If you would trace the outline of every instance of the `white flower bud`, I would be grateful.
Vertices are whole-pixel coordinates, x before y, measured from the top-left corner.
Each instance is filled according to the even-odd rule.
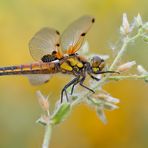
[[[107,102],[104,103],[104,108],[108,110],[114,110],[119,108],[117,105]]]
[[[122,22],[122,26],[120,28],[120,33],[123,35],[127,35],[130,31],[130,25],[127,18],[127,14],[125,13],[124,12]]]
[[[142,19],[139,13],[136,18],[135,16],[135,18],[136,26],[139,27],[141,27],[143,24]]]
[[[130,61],[132,62],[128,62],[121,65],[117,68],[117,71],[122,72],[127,71],[128,70],[136,64],[136,62],[134,61]]]
[[[117,104],[118,102],[119,104],[120,100],[109,95],[106,97],[106,101]]]
[[[144,69],[142,65],[138,65],[137,68],[138,72],[141,74],[147,74],[148,72]]]
[[[97,98],[102,99],[108,102],[117,104],[118,102],[119,104],[120,100],[111,96],[107,94],[102,94],[102,93],[97,96],[99,97]]]

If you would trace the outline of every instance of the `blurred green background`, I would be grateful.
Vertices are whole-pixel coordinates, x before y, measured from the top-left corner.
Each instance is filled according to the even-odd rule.
[[[62,32],[70,22],[85,14],[90,14],[96,17],[96,22],[87,36],[90,46],[92,52],[107,54],[107,53],[111,54],[109,44],[119,39],[119,27],[121,23],[122,15],[125,11],[128,15],[130,20],[139,13],[145,21],[148,20],[148,0],[126,0],[122,1],[116,0],[75,0],[71,1],[67,0],[62,1],[58,0],[51,1],[31,0],[0,0],[0,66],[12,65],[32,62],[33,61],[29,53],[28,46],[28,42],[35,32],[45,26],[49,26],[57,28]],[[107,125],[103,125],[96,115],[94,110],[83,104],[75,107],[70,116],[66,121],[58,126],[54,129],[51,144],[51,148],[135,148],[148,148],[148,85],[142,81],[128,80],[124,81],[108,83],[104,88],[114,96],[121,99],[120,109],[112,112],[107,112],[107,115],[109,123]],[[38,104],[35,94],[35,90],[41,90],[45,95],[52,91],[51,104],[53,104],[59,96],[62,88],[68,81],[70,77],[59,76],[55,76],[48,84],[38,87],[31,86],[25,77],[13,76],[8,77],[0,77],[0,148],[40,148],[44,132],[44,128],[34,122],[40,116],[41,110]],[[147,57],[148,59],[148,46],[138,39],[137,42],[128,48],[130,48],[124,57],[123,63],[128,60],[136,60],[137,64],[141,64],[148,70]]]

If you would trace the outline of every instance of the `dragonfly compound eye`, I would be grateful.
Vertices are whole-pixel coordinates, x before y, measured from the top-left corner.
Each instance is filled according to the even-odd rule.
[[[94,72],[100,71],[104,68],[105,64],[103,59],[102,59],[98,56],[94,56],[91,61],[91,65]]]
[[[102,59],[98,56],[94,56],[91,61],[92,67],[94,68],[98,68],[102,61]]]

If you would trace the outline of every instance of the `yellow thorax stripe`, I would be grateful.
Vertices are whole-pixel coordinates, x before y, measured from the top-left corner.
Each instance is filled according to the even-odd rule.
[[[67,63],[65,62],[60,65],[61,69],[67,70],[68,71],[72,71],[72,67]]]
[[[78,62],[77,60],[73,58],[70,58],[66,60],[69,61],[71,66],[75,66]]]
[[[83,64],[76,59],[72,58],[69,58],[68,61],[69,61],[71,66],[76,66],[80,68],[84,67],[83,66]]]

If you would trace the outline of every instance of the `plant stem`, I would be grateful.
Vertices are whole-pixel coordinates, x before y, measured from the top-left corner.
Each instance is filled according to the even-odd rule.
[[[120,76],[112,76],[108,77],[108,80],[118,80],[131,79],[144,79],[142,80],[148,79],[148,74],[146,75],[134,75]]]
[[[122,56],[126,50],[127,44],[128,46],[128,41],[129,41],[127,37],[126,39],[125,37],[124,42],[121,48],[121,49],[117,55],[109,69],[110,70],[114,70],[115,66],[116,67]]]
[[[51,141],[51,137],[53,125],[49,124],[50,125],[46,125],[45,130],[44,138],[43,141],[42,148],[49,148],[50,142]]]

